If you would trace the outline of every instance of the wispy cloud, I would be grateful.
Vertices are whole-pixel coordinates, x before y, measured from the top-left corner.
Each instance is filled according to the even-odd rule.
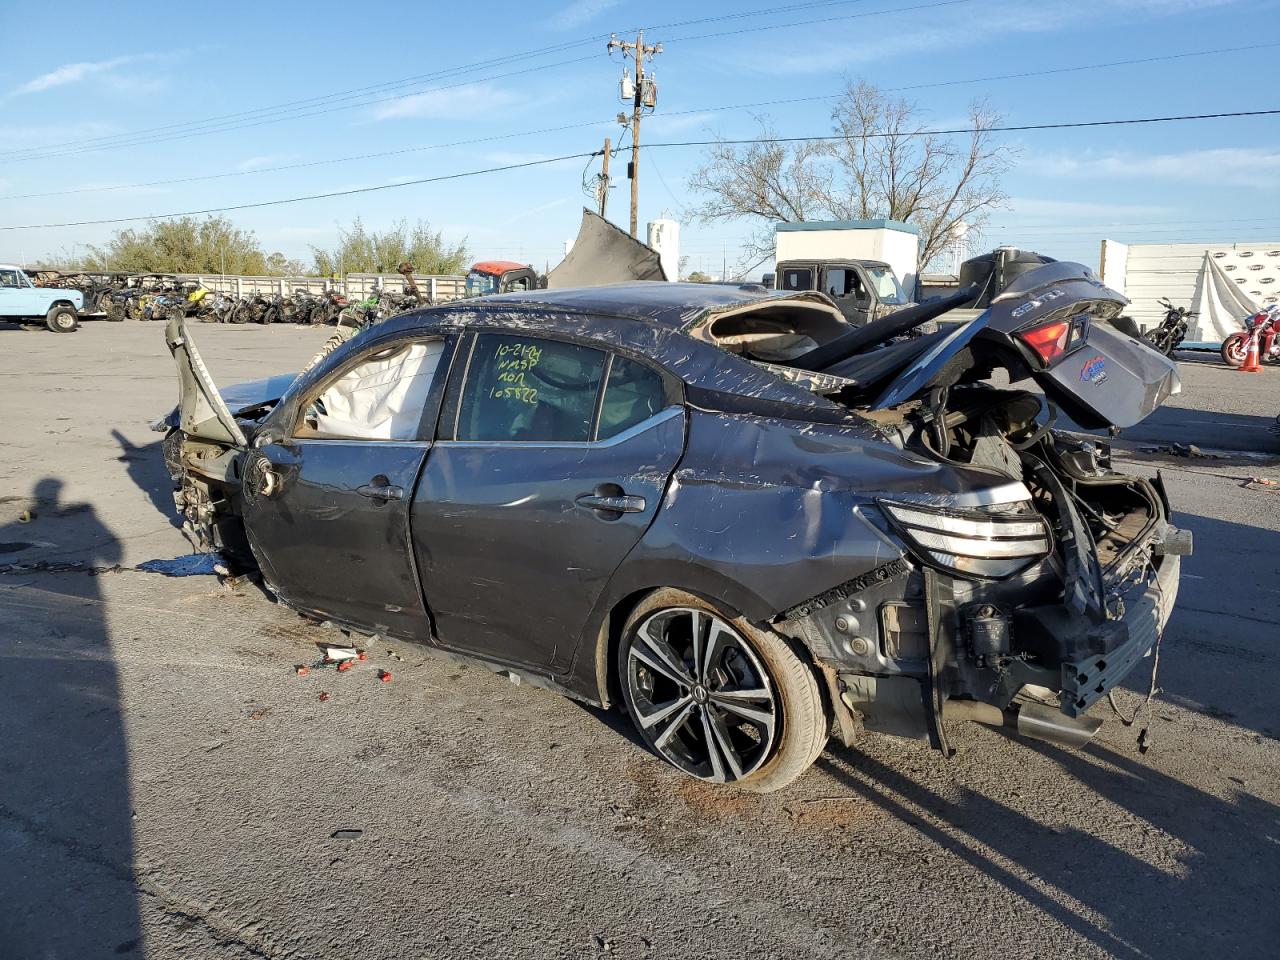
[[[279,155],[260,155],[247,158],[239,162],[235,165],[237,170],[244,171],[259,169],[263,167],[282,162],[290,158]]]
[[[576,0],[564,8],[557,14],[550,18],[549,25],[555,30],[566,30],[575,28],[584,24],[610,9],[619,5],[622,0]]]
[[[55,88],[78,83],[97,75],[103,74],[125,65],[153,58],[152,54],[140,54],[116,57],[109,60],[70,63],[59,66],[52,70],[20,84],[8,92],[6,96],[11,97],[33,94]]]
[[[445,90],[430,91],[401,98],[377,108],[373,114],[375,120],[412,118],[455,119],[471,116],[489,117],[494,109],[515,104],[523,99],[519,94],[486,83],[477,83]]]
[[[704,127],[710,127],[720,119],[722,115],[714,112],[700,112],[678,115],[664,115],[658,112],[646,119],[646,130],[653,134],[670,135]]]
[[[1090,201],[1061,200],[1021,197],[1011,197],[1006,203],[1006,212],[1000,220],[1014,220],[1026,218],[1050,218],[1056,220],[1089,219],[1107,218],[1113,220],[1170,215],[1176,212],[1174,208],[1158,205],[1120,204]]]
[[[1280,184],[1280,148],[1215,148],[1174,153],[1145,154],[1117,153],[1093,155],[1040,155],[1029,158],[1027,165],[1049,177],[1097,179],[1153,179],[1239,185],[1260,189],[1276,189]]]
[[[569,202],[571,198],[567,197],[562,197],[519,212],[508,218],[505,222],[506,225],[510,225],[538,214],[564,205]]]
[[[97,121],[87,121],[69,123],[61,125],[53,124],[0,126],[0,146],[16,148],[35,147],[54,142],[60,142],[108,135],[117,132],[118,128],[113,125]]]
[[[1153,20],[1239,3],[1243,0],[1009,0],[983,13],[981,30],[975,30],[972,10],[966,5],[932,11],[926,23],[907,27],[894,15],[878,15],[863,19],[860,14],[831,17],[832,30],[824,32],[829,39],[797,38],[784,34],[770,40],[753,60],[763,72],[782,75],[805,75],[839,72],[924,51],[991,42],[998,37],[1048,33],[1086,25],[1100,30],[1114,24]],[[874,33],[875,43],[851,42],[842,35],[857,36]]]

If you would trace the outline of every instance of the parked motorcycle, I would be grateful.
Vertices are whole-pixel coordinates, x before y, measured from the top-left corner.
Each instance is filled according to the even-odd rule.
[[[1223,362],[1232,367],[1240,367],[1244,363],[1248,350],[1250,338],[1256,334],[1258,338],[1259,362],[1280,363],[1280,304],[1273,305],[1246,319],[1244,330],[1235,332],[1224,339],[1220,352]]]
[[[1188,310],[1184,307],[1174,307],[1166,297],[1157,301],[1167,311],[1161,325],[1145,334],[1147,340],[1157,350],[1166,356],[1170,356],[1186,338],[1191,318],[1198,316],[1197,312]]]

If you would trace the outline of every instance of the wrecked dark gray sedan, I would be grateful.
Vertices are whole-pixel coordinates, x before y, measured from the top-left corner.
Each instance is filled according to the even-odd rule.
[[[695,284],[640,283],[514,294],[439,306],[392,318],[343,343],[302,374],[218,392],[181,321],[166,330],[182,384],[166,450],[188,536],[241,572],[255,567],[276,597],[306,615],[449,650],[596,705],[621,704],[653,751],[693,777],[763,791],[784,787],[814,761],[831,735],[849,743],[864,730],[924,738],[946,751],[949,725],[964,719],[1012,726],[1026,735],[1080,744],[1098,727],[1085,713],[1153,649],[1173,604],[1189,537],[1173,528],[1162,484],[1113,472],[1104,438],[1056,429],[1060,410],[1082,429],[1132,425],[1179,388],[1175,366],[1115,324],[1125,301],[1080,265],[1052,263],[1022,276],[976,319],[948,326],[945,314],[964,294],[852,328],[825,296]]]

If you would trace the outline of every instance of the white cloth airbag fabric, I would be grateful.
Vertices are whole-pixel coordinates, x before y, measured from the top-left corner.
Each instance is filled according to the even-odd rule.
[[[317,416],[317,434],[321,436],[392,440],[415,440],[425,404],[443,351],[443,341],[428,341],[410,345],[387,357],[371,360],[350,370],[327,388],[320,397],[324,412]]]

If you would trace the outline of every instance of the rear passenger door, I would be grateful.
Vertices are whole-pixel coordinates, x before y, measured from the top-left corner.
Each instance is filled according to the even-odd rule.
[[[678,382],[641,360],[568,340],[481,332],[472,337],[467,363],[456,363],[441,421],[441,434],[424,469],[411,510],[413,542],[440,641],[444,645],[494,661],[555,673],[569,665],[586,619],[609,578],[653,520],[684,444],[684,414]]]

